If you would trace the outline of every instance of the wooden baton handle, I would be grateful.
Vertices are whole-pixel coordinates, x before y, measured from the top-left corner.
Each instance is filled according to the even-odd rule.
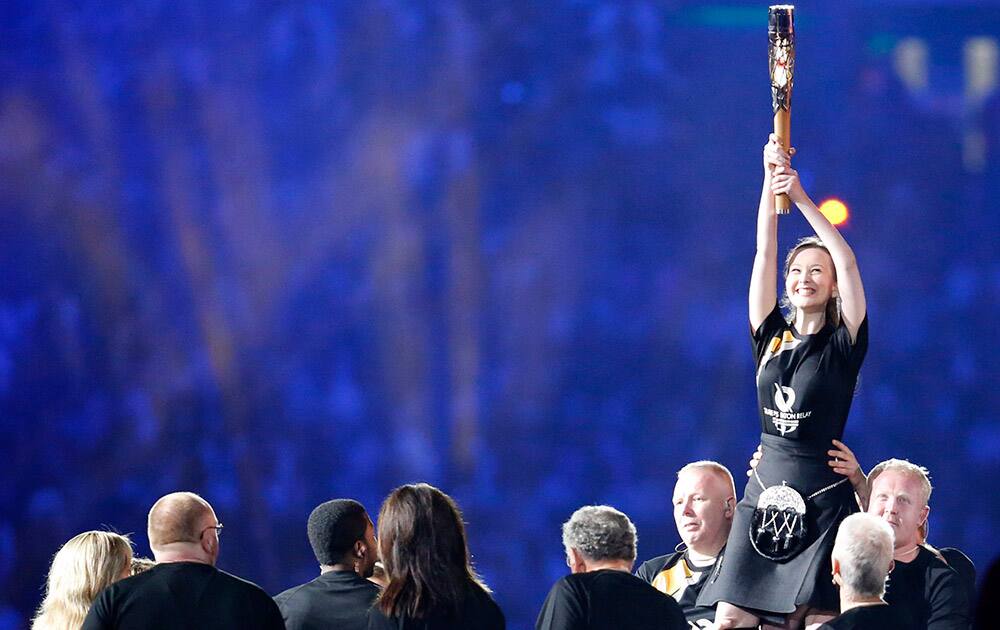
[[[786,110],[779,110],[774,116],[773,122],[774,132],[777,137],[783,149],[787,152],[790,148],[790,111]],[[777,194],[775,197],[775,209],[777,214],[789,214],[792,204],[790,198],[785,194]]]

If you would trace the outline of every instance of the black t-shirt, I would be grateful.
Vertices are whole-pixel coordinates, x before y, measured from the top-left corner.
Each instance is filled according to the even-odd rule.
[[[274,597],[283,617],[287,630],[319,630],[327,628],[336,628],[342,630],[364,630],[367,626],[368,610],[380,591],[379,587],[352,571],[329,571],[309,582],[287,590]]]
[[[828,448],[832,439],[841,439],[868,343],[868,321],[866,317],[860,326],[853,344],[847,326],[834,327],[829,323],[813,335],[803,335],[786,322],[776,305],[752,337],[757,370],[757,387],[762,432]]]
[[[677,601],[690,627],[694,629],[710,627],[715,618],[715,607],[697,606],[697,598],[722,557],[724,551],[719,554],[714,563],[704,566],[699,566],[690,561],[686,553],[678,552],[657,557],[643,563],[636,572],[636,576]]]
[[[479,587],[470,585],[458,614],[439,614],[420,619],[401,617],[388,618],[376,606],[369,611],[368,622],[368,630],[457,630],[461,629],[492,630],[505,630],[506,624],[502,611],[489,594]]]
[[[677,602],[637,577],[623,571],[607,569],[568,575],[556,582],[548,594],[536,623],[536,630],[687,630],[688,626]]]
[[[965,589],[970,606],[975,602],[977,597],[976,584],[976,569],[974,564],[970,558],[961,551],[955,548],[942,548],[938,550],[944,560],[958,575]]]
[[[264,591],[254,584],[219,570],[210,565],[191,562],[171,562],[159,564],[145,572],[110,585],[95,600],[82,626],[83,630],[119,629],[124,630],[161,630],[184,629],[199,630],[205,628],[251,630],[282,630],[284,626],[278,607]]]
[[[819,630],[916,630],[916,628],[908,618],[900,615],[899,611],[886,604],[870,605],[853,608],[833,619],[819,626]]]
[[[1000,559],[997,559],[989,566],[981,584],[981,589],[975,607],[975,629],[980,630],[993,629],[992,625],[1000,615]]]
[[[970,625],[970,610],[966,591],[957,573],[930,551],[921,546],[915,559],[908,563],[896,561],[893,569],[889,575],[885,600],[901,614],[909,614],[921,628],[925,627],[929,630],[967,630]]]

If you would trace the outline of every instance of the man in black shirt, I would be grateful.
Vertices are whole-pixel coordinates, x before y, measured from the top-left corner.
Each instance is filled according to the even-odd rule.
[[[976,586],[977,582],[975,565],[969,557],[959,549],[951,547],[937,549],[940,557],[946,564],[956,572],[965,590],[967,599],[969,603],[971,612],[976,600],[977,594]],[[934,550],[930,546],[929,549]]]
[[[977,591],[976,587],[977,581],[976,567],[970,558],[962,551],[953,547],[943,547],[936,550],[938,556],[957,573],[965,590],[970,607],[970,615],[977,598]],[[918,531],[919,542],[933,552],[935,548],[928,543],[929,523],[926,519]]]
[[[219,550],[219,533],[222,528],[211,506],[198,495],[186,491],[165,495],[152,506],[148,518],[148,537],[157,565],[136,576],[114,583],[103,591],[94,602],[83,625],[84,630],[134,630],[203,629],[282,630],[284,626],[278,608],[267,594],[257,586],[215,568]]]
[[[993,628],[992,624],[1000,617],[1000,558],[992,563],[984,577],[975,607],[975,630],[987,630]]]
[[[643,563],[636,572],[636,576],[651,584],[658,590],[674,598],[679,604],[691,629],[709,628],[714,620],[715,607],[698,606],[696,602],[702,587],[713,573],[727,541],[732,524],[736,501],[734,481],[728,469],[714,461],[698,461],[686,465],[677,472],[678,479],[673,492],[673,514],[677,530],[686,550],[656,557]]]
[[[563,542],[571,574],[557,581],[548,594],[536,624],[536,630],[685,630],[687,624],[677,602],[631,574],[636,554],[636,529],[626,515],[609,506],[589,506],[578,509],[563,526]]]
[[[871,514],[856,513],[849,516],[840,524],[831,556],[834,585],[838,585],[841,614],[820,626],[820,630],[916,630],[909,619],[899,610],[888,605],[883,598],[887,576],[893,563],[894,537],[891,527],[881,519]]]
[[[339,630],[366,630],[368,610],[379,593],[379,588],[366,578],[372,576],[377,556],[377,546],[373,524],[365,509],[359,502],[348,499],[338,499],[325,502],[314,509],[308,519],[307,534],[321,571],[320,576],[309,582],[285,591],[275,597],[288,630],[317,630],[335,627]]]
[[[934,630],[967,630],[970,626],[970,606],[967,594],[958,574],[932,552],[920,544],[919,528],[929,515],[928,503],[932,488],[926,470],[907,461],[891,459],[877,465],[868,476],[871,493],[868,512],[884,519],[894,529],[894,567],[890,573],[885,599],[891,607],[910,614],[918,627]]]

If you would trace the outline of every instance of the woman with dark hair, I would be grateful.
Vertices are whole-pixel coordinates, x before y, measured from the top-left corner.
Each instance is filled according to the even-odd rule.
[[[505,621],[501,610],[493,600],[488,589],[471,567],[464,526],[459,508],[449,496],[427,483],[400,486],[390,494],[382,505],[378,519],[379,548],[388,583],[369,614],[369,630],[437,630],[465,628],[484,630],[505,629]]]
[[[737,512],[718,574],[712,576],[699,597],[698,605],[718,605],[715,621],[717,629],[774,625],[789,628],[821,623],[837,615],[838,595],[830,580],[830,554],[839,522],[857,509],[849,477],[859,476],[840,462],[847,457],[841,439],[867,345],[866,301],[858,267],[851,247],[805,193],[791,164],[791,152],[784,151],[773,134],[764,148],[764,179],[757,219],[757,249],[749,288],[749,320],[756,361],[756,376],[761,426],[762,457],[748,482]],[[777,220],[773,195],[787,194],[817,235],[799,241],[785,258],[783,306],[788,310],[787,320],[777,304]]]

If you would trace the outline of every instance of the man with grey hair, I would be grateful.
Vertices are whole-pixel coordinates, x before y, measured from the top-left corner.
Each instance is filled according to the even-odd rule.
[[[91,608],[83,625],[84,630],[118,629],[123,630],[157,630],[203,628],[261,630],[284,630],[284,625],[279,609],[272,599],[259,587],[215,568],[219,552],[219,537],[222,526],[210,504],[193,492],[175,492],[159,498],[148,514],[148,539],[157,564],[143,573],[112,584],[99,595]]]
[[[674,553],[656,557],[643,563],[636,572],[637,576],[678,601],[691,628],[708,628],[714,623],[715,607],[697,605],[698,595],[720,561],[732,526],[736,502],[734,481],[728,469],[718,462],[703,460],[687,464],[678,471],[672,498],[674,522],[682,543]]]
[[[871,494],[867,512],[884,520],[894,531],[894,566],[890,573],[885,599],[891,607],[910,615],[917,626],[931,630],[967,630],[970,626],[970,604],[959,575],[940,558],[921,543],[920,528],[927,520],[930,510],[928,503],[932,489],[927,469],[905,460],[891,459],[882,462],[873,468],[868,477]]]
[[[883,598],[887,577],[893,565],[894,536],[891,527],[880,518],[870,514],[858,513],[849,516],[840,524],[831,556],[833,581],[839,589],[841,615],[820,626],[821,630],[852,630],[896,628],[907,628],[908,619],[886,603]]]
[[[572,574],[557,581],[548,594],[537,621],[535,630],[604,630],[610,628],[617,630],[684,630],[687,626],[677,602],[630,573],[636,557],[637,539],[635,526],[625,514],[611,506],[585,506],[577,510],[563,526],[562,535],[567,564]]]

